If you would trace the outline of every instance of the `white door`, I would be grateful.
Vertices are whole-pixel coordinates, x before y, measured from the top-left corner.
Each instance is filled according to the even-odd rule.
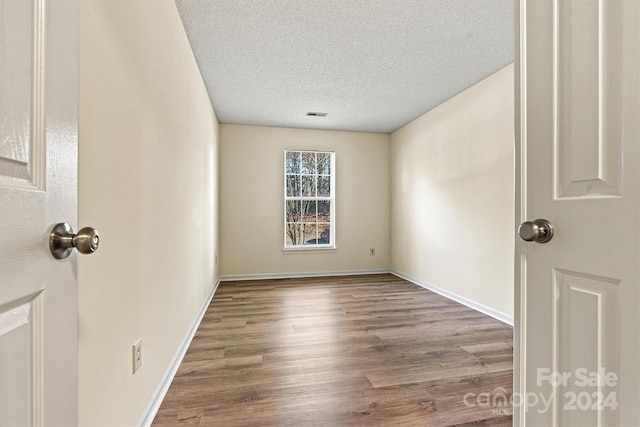
[[[514,396],[514,419],[517,426],[640,426],[640,131],[640,0],[519,0],[518,16],[519,36],[516,75],[519,111],[517,123],[520,145],[517,157],[518,194],[517,223],[546,218],[554,228],[554,236],[547,244],[518,241],[516,260],[516,368]]]
[[[71,426],[77,424],[77,360],[78,310],[75,254],[63,261],[54,260],[48,249],[48,234],[55,222],[70,222],[74,227],[77,215],[77,115],[78,79],[77,0],[0,0],[0,426]]]

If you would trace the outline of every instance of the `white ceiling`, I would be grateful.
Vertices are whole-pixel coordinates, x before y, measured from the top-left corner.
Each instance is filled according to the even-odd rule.
[[[513,0],[175,0],[219,120],[224,123],[378,132],[391,132],[457,94],[513,61]],[[306,112],[327,112],[327,117],[307,117]]]

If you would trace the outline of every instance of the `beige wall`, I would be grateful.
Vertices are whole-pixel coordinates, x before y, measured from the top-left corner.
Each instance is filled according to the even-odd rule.
[[[220,267],[222,276],[279,275],[389,269],[389,135],[379,134],[230,125],[222,124],[220,131],[220,207]],[[283,181],[283,152],[285,148],[331,150],[336,152],[336,251],[283,253]],[[369,256],[369,248],[376,248],[376,256]]]
[[[513,64],[505,68],[391,134],[392,226],[391,269],[423,283],[431,285],[512,318],[513,312],[514,198],[514,113]]]
[[[79,262],[80,306],[79,393],[79,421],[82,426],[134,426],[140,418],[217,279],[217,271],[214,263],[217,233],[217,122],[173,0],[82,0],[80,4],[80,87],[79,224],[96,226],[102,234],[101,250],[90,256],[81,256]],[[139,337],[143,337],[143,365],[136,374],[132,375],[132,345]]]

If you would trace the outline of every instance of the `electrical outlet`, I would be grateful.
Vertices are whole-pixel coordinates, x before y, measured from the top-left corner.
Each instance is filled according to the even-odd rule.
[[[134,375],[141,366],[142,362],[142,338],[140,338],[133,344],[132,348],[132,352],[133,372],[132,372]]]
[[[375,256],[375,248],[370,248],[370,256]]]

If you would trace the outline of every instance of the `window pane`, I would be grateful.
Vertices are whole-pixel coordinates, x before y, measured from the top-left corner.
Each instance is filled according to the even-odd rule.
[[[330,192],[331,188],[330,187],[330,181],[331,181],[329,176],[318,176],[317,181],[317,197],[330,197],[331,193]]]
[[[291,174],[292,173],[300,173],[300,157],[301,153],[296,151],[287,151],[286,156],[286,166],[285,168],[287,173]]]
[[[300,176],[298,175],[287,175],[286,179],[287,183],[287,197],[300,197],[301,193]]]
[[[303,200],[301,203],[302,209],[302,217],[301,222],[317,222],[317,206],[318,202],[314,201]]]
[[[326,223],[322,223],[318,224],[318,236],[319,234],[318,244],[330,244],[330,224]]]
[[[302,165],[301,170],[303,174],[316,174],[316,153],[302,152]]]
[[[332,155],[328,153],[317,153],[317,174],[329,175],[331,172],[331,167],[330,169],[331,164],[330,160]]]
[[[315,189],[316,189],[316,176],[307,176],[303,175],[301,178],[302,184],[302,197],[316,197]]]
[[[319,201],[318,204],[318,222],[330,222],[330,212],[331,214],[330,205],[331,201]]]
[[[334,190],[332,183],[333,163],[333,153],[327,152],[305,151],[293,151],[285,150],[285,169],[284,173],[285,185],[285,247],[309,247],[335,244],[330,242],[334,219],[331,213],[334,201]]]
[[[303,232],[304,236],[302,240],[304,245],[316,245],[318,240],[317,230],[317,226],[314,222],[313,224],[306,223],[302,225],[303,227]]]
[[[302,228],[302,224],[298,223],[286,223],[286,246],[294,246],[302,244],[300,238]]]
[[[293,201],[286,201],[286,207],[287,211],[286,214],[286,218],[287,222],[301,222],[302,218],[301,213],[301,202],[297,200]]]

